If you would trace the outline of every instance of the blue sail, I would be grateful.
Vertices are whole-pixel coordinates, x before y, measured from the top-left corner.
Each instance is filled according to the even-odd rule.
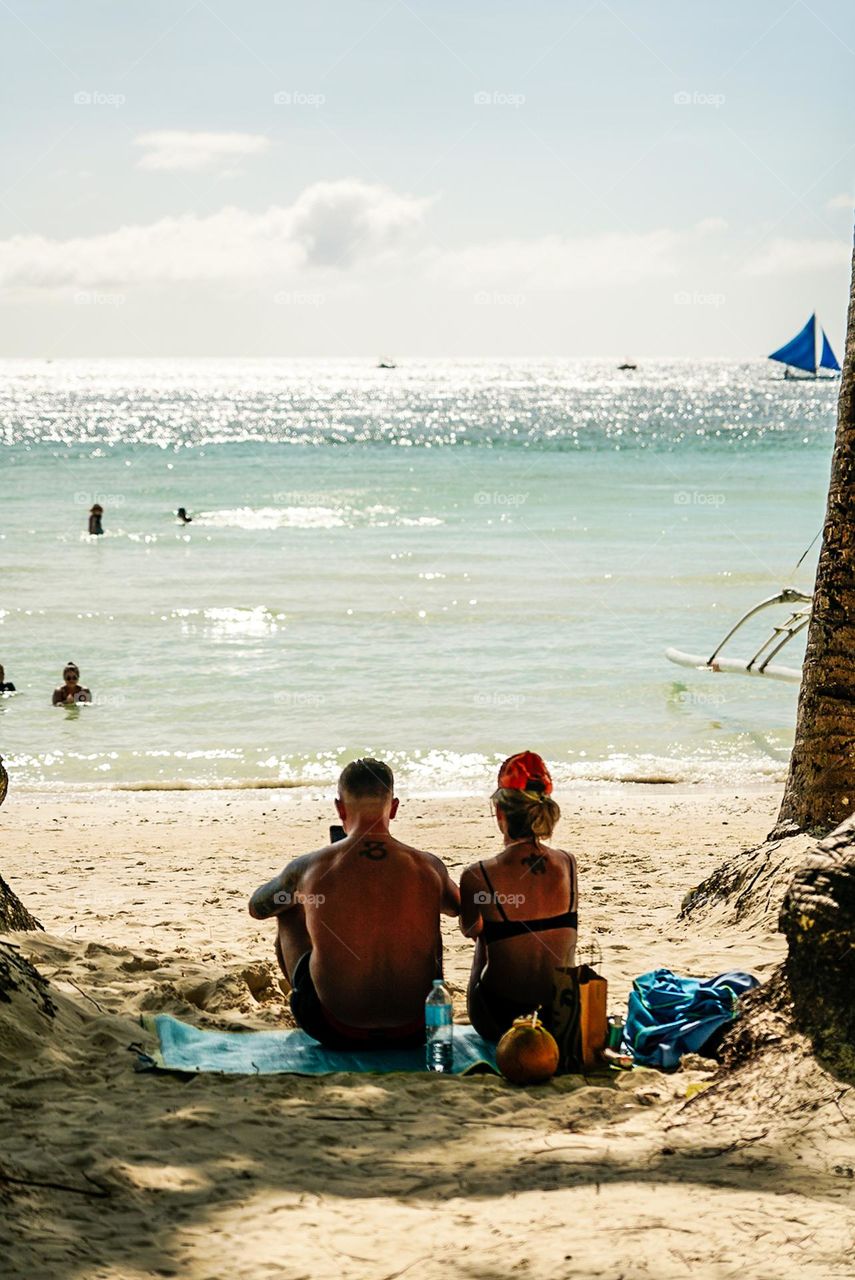
[[[807,372],[816,372],[816,361],[815,314],[812,314],[802,330],[788,343],[771,354],[768,358]]]
[[[819,367],[836,371],[840,371],[840,366],[835,355],[823,328],[822,333],[822,350]]]

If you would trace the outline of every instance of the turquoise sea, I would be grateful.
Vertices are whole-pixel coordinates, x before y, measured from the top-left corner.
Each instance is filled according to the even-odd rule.
[[[405,789],[421,792],[486,790],[496,761],[518,748],[540,749],[562,780],[662,779],[739,786],[782,777],[795,721],[795,686],[682,670],[665,661],[667,645],[708,652],[742,610],[784,584],[811,589],[817,547],[797,572],[793,567],[822,525],[838,383],[789,383],[766,363],[650,362],[623,374],[607,361],[413,361],[382,371],[363,361],[74,361],[0,361],[0,659],[19,692],[0,700],[0,750],[17,785],[328,782],[347,757],[371,752],[391,760]],[[71,658],[96,697],[91,708],[52,709],[49,696]],[[103,539],[86,534],[87,510],[96,500],[105,507]],[[179,504],[195,516],[185,529],[174,522]]]

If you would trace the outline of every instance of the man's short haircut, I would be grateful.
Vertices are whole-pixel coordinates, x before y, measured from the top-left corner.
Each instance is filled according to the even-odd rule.
[[[361,758],[347,764],[340,775],[338,786],[340,796],[346,796],[356,800],[372,798],[384,801],[394,795],[394,779],[392,770],[386,763],[372,758]]]

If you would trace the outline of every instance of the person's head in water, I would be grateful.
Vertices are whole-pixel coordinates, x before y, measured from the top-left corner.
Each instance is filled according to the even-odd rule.
[[[53,691],[53,705],[82,702],[92,702],[91,691],[80,685],[80,670],[74,662],[68,662],[63,669],[63,684]]]
[[[498,787],[491,797],[499,827],[508,840],[549,839],[560,817],[560,808],[551,797],[553,786],[549,770],[540,756],[532,752],[522,752],[507,759],[499,770]]]
[[[338,782],[338,795],[335,804],[346,832],[361,824],[384,826],[395,816],[399,803],[394,794],[394,779],[392,769],[384,762],[370,758],[360,758],[345,765]]]
[[[185,524],[192,521],[192,517],[188,515],[186,509],[183,507],[179,507],[176,513],[176,518]]]

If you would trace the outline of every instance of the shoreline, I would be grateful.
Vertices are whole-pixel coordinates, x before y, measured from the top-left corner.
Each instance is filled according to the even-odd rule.
[[[100,782],[52,782],[15,784],[10,777],[10,795],[25,797],[47,795],[109,796],[118,794],[281,791],[304,794],[312,792],[325,797],[335,792],[338,778],[330,777],[329,781],[247,779],[210,782],[184,781],[147,781],[107,784]],[[747,779],[731,790],[718,780],[707,782],[665,778],[577,779],[567,782],[556,781],[555,792],[557,798],[570,794],[591,795],[598,792],[621,794],[625,790],[641,788],[645,793],[679,795],[683,790],[688,795],[716,795],[738,798],[739,794],[781,796],[785,775],[780,779]],[[396,786],[396,794],[402,799],[451,800],[489,798],[490,789],[416,789],[403,783]]]

